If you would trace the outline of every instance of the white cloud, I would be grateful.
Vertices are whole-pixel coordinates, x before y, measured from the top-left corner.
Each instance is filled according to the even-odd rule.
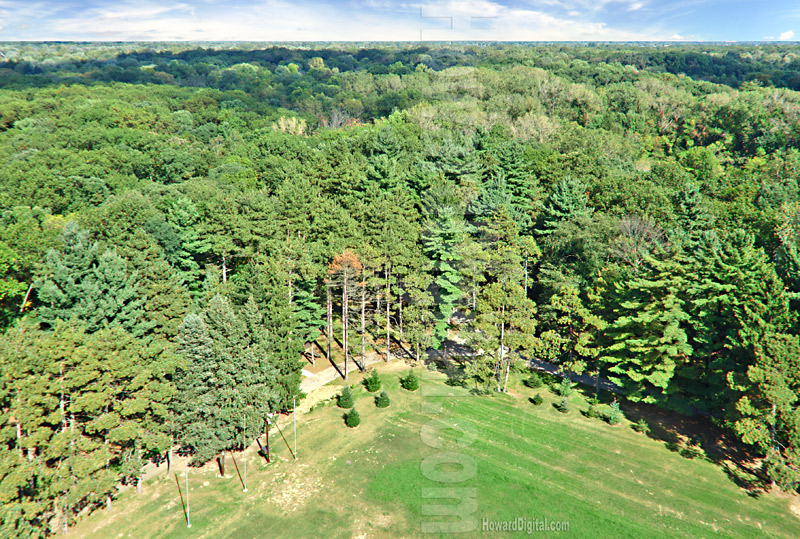
[[[675,41],[683,41],[685,40],[685,36],[676,33],[672,35],[669,39]]]
[[[114,40],[306,41],[321,40],[501,40],[520,41],[603,40],[667,40],[674,29],[669,31],[644,27],[633,31],[620,29],[611,22],[604,22],[595,15],[600,6],[616,3],[634,10],[646,4],[646,0],[537,0],[538,7],[509,7],[492,0],[458,0],[432,1],[423,5],[421,18],[419,4],[391,2],[384,0],[356,0],[348,9],[325,0],[297,3],[287,0],[262,0],[247,5],[234,3],[221,7],[217,2],[182,0],[120,0],[112,7],[98,7],[50,15],[47,19],[15,20],[16,29],[24,22],[35,24],[37,39]],[[562,16],[543,11],[542,4],[570,7]],[[0,0],[0,7],[5,7],[10,0]],[[12,28],[0,19],[8,32]],[[427,17],[448,17],[441,20]]]
[[[793,30],[788,30],[788,31],[781,33],[778,38],[780,40],[792,40],[795,36],[795,34]]]
[[[642,2],[635,2],[629,6],[629,11],[633,11],[640,10],[643,6],[644,8],[644,3]]]

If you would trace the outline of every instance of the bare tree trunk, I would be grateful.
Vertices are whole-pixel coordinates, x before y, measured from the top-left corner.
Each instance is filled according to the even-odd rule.
[[[363,271],[362,273],[362,282],[363,284],[361,292],[361,357],[362,369],[365,369],[366,365],[365,354],[366,328],[366,320],[365,316],[366,308],[366,282],[363,278]]]
[[[403,301],[402,294],[399,299],[399,328],[400,342],[403,342]]]
[[[501,360],[505,358],[504,349],[505,323],[504,321],[503,321],[501,325]],[[507,392],[507,384],[509,376],[510,368],[510,360],[506,360],[506,368],[504,384],[503,388],[503,392]],[[505,307],[503,304],[503,317],[505,314]]]
[[[345,269],[343,277],[342,308],[342,323],[343,339],[344,361],[344,379],[348,380],[348,350],[349,352],[348,343],[348,305],[349,301],[348,296],[348,279],[347,272]]]
[[[222,268],[222,272],[223,282],[227,282],[227,274],[226,257],[224,254],[222,257],[222,263],[223,261]]]
[[[525,256],[524,269],[524,290],[525,296],[527,299],[528,281],[528,256]]]
[[[388,263],[385,270],[386,282],[386,362],[390,361],[390,339],[391,335],[390,316],[390,307],[391,303],[390,298],[390,285],[391,269]]]
[[[331,287],[329,283],[326,288],[327,292],[327,358],[328,362],[331,362],[331,343],[333,339],[333,321]]]
[[[28,301],[31,292],[34,286],[35,282],[33,279],[20,306],[20,311],[19,309],[20,314],[24,312],[24,309]]]
[[[221,476],[221,477],[225,478],[225,463],[226,465],[225,451],[223,450],[220,455],[217,459],[219,465]]]
[[[311,354],[312,366],[315,366],[315,357],[314,344],[315,344],[313,341],[309,344],[311,344],[310,348],[311,350]]]

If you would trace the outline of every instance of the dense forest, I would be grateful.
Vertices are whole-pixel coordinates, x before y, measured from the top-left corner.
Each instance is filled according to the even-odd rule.
[[[800,481],[800,348],[797,312],[800,298],[800,48],[794,45],[369,45],[125,44],[5,43],[0,68],[0,489],[3,533],[18,537],[47,535],[85,510],[111,501],[119,483],[136,484],[146,461],[164,459],[174,447],[200,465],[263,431],[265,414],[290,411],[304,363],[331,360],[331,346],[344,353],[344,371],[362,368],[366,353],[435,362],[457,382],[480,392],[504,391],[509,371],[533,357],[619,384],[627,399],[709,417],[764,458],[763,476],[788,491]]]

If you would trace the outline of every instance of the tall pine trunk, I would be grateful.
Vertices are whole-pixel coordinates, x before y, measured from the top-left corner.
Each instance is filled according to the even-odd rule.
[[[390,316],[390,307],[391,303],[390,298],[390,287],[391,269],[388,263],[385,270],[386,282],[386,362],[390,361],[390,339],[391,335]]]
[[[331,361],[331,344],[333,337],[333,313],[331,291],[331,287],[329,283],[328,283],[326,288],[327,292],[327,359],[330,364]]]
[[[343,275],[342,308],[342,323],[343,339],[344,361],[344,379],[348,380],[348,316],[348,305],[349,301],[348,294],[348,280],[347,271],[345,270]]]

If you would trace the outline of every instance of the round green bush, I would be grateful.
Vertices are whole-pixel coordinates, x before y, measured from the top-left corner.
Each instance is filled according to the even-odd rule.
[[[535,373],[523,381],[524,385],[532,389],[536,389],[542,387],[543,383],[540,376]]]
[[[360,423],[360,415],[354,407],[349,412],[345,414],[345,423],[348,427],[353,428],[357,427]]]
[[[542,396],[538,393],[529,399],[531,403],[537,406],[542,404],[543,400]]]

